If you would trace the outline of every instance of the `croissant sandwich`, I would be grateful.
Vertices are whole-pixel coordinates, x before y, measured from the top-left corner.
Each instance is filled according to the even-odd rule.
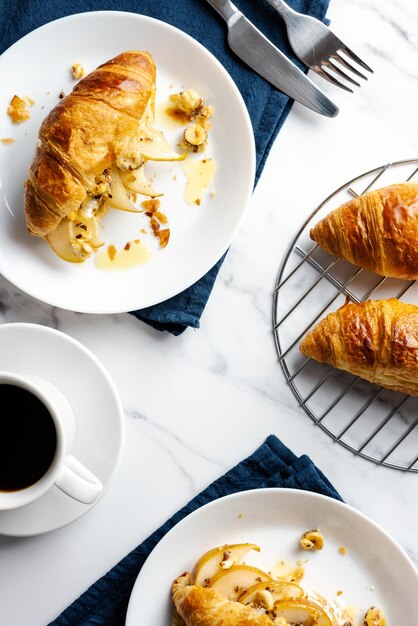
[[[369,301],[358,304],[346,304],[319,322],[313,330],[309,332],[300,345],[300,350],[307,356],[351,373],[383,387],[418,396],[418,306],[403,303],[393,298],[388,300]]]
[[[357,266],[368,269],[380,275],[406,279],[418,279],[418,183],[400,183],[367,193],[342,205],[319,222],[310,232],[311,238],[332,255],[341,257]]]
[[[24,203],[28,230],[32,235],[45,238],[60,257],[67,261],[82,262],[100,245],[97,222],[110,207],[133,212],[137,211],[130,197],[131,192],[152,196],[156,195],[144,174],[144,163],[148,160],[181,160],[184,156],[171,150],[163,133],[153,128],[156,86],[156,69],[150,52],[127,51],[106,62],[78,83],[70,94],[62,99],[43,121],[39,133],[39,143],[25,183]]]

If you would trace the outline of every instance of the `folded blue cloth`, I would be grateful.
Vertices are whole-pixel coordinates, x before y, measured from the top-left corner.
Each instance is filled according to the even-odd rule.
[[[18,4],[5,0],[0,0],[0,53],[24,35],[41,25],[64,16],[81,12],[99,10],[121,10],[152,16],[178,27],[199,41],[217,57],[234,79],[247,105],[253,126],[256,143],[256,183],[260,175],[273,142],[288,114],[293,101],[270,85],[236,57],[228,46],[226,36],[226,24],[204,0],[183,0],[176,2],[164,0],[56,0],[49,2],[42,0],[19,0]],[[163,303],[132,312],[134,316],[159,330],[167,330],[177,336],[188,327],[199,328],[201,316],[211,292],[222,261],[221,259],[203,278],[183,292]],[[250,20],[288,56],[303,68],[291,52],[287,42],[285,27],[280,17],[265,0],[234,0],[236,4]],[[289,0],[289,4],[299,11],[324,20],[329,0]]]
[[[123,626],[130,595],[137,576],[149,554],[166,533],[190,513],[209,502],[230,494],[251,489],[274,487],[308,490],[341,500],[340,495],[324,475],[305,454],[298,458],[272,434],[255,452],[205,489],[93,585],[48,626]]]

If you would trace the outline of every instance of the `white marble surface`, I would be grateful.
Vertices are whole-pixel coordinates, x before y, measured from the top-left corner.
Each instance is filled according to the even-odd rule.
[[[224,263],[198,332],[190,330],[179,337],[158,333],[127,315],[93,317],[57,310],[31,299],[0,277],[0,322],[25,321],[56,327],[81,341],[102,361],[118,387],[126,413],[127,438],[121,466],[105,497],[85,516],[71,525],[46,535],[24,539],[0,538],[0,624],[6,626],[43,626],[196,493],[253,450],[273,432],[297,454],[308,453],[339,490],[347,502],[373,518],[399,542],[418,565],[417,513],[418,476],[379,467],[357,457],[334,443],[309,420],[286,385],[276,357],[271,327],[272,291],[277,270],[288,243],[303,220],[325,195],[353,176],[388,161],[417,157],[418,118],[415,111],[418,98],[418,9],[414,0],[332,0],[329,13],[335,31],[375,69],[375,75],[352,95],[325,84],[324,88],[342,109],[336,120],[326,120],[295,105],[273,148],[251,204],[251,209]]]

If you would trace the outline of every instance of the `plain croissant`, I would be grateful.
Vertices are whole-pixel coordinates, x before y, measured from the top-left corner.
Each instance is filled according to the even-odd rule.
[[[396,299],[368,301],[357,304],[352,303],[346,304],[320,321],[313,330],[309,332],[300,345],[300,350],[307,356],[351,373],[383,387],[418,396],[418,306],[403,303]]]
[[[365,268],[380,275],[406,279],[418,279],[418,183],[399,183],[377,190],[368,192],[342,205],[319,222],[310,232],[311,238],[330,254],[340,257],[360,267]]]
[[[173,624],[184,624],[188,626],[274,626],[272,621],[266,614],[261,614],[255,609],[235,601],[231,601],[215,590],[190,584],[190,574],[186,573],[174,581],[172,588],[172,596],[177,615]],[[178,617],[185,621],[179,621]]]

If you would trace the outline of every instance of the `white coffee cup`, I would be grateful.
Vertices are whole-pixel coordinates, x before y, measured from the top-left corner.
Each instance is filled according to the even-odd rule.
[[[103,490],[103,485],[99,479],[71,454],[75,439],[76,425],[73,411],[65,395],[54,385],[47,380],[31,374],[22,375],[4,371],[0,371],[0,385],[10,385],[22,388],[29,392],[41,401],[48,411],[56,431],[56,445],[55,452],[49,467],[42,477],[33,484],[15,491],[0,491],[0,510],[14,509],[30,503],[39,498],[54,485],[70,497],[84,504],[90,504],[94,502]]]

